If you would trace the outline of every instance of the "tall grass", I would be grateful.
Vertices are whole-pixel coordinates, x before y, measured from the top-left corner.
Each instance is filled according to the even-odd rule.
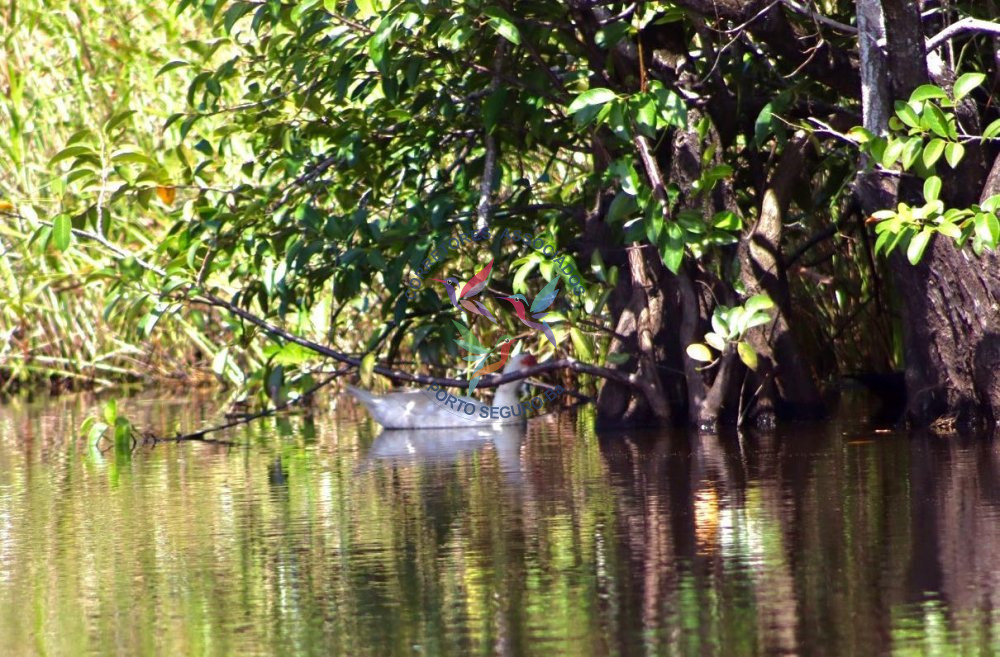
[[[190,382],[225,341],[213,317],[195,312],[166,318],[148,340],[119,312],[104,313],[108,279],[95,275],[105,267],[103,254],[84,245],[61,252],[42,248],[30,238],[60,206],[63,188],[49,160],[81,129],[97,130],[109,116],[127,109],[135,110],[123,124],[127,139],[148,151],[156,150],[165,118],[183,102],[185,83],[173,74],[155,76],[161,65],[176,55],[184,41],[204,36],[209,29],[190,11],[177,16],[166,0],[117,0],[111,3],[92,0],[16,0],[0,11],[0,183],[0,394],[20,385],[48,382],[59,387],[87,384],[107,385],[125,380],[179,380]],[[134,250],[150,249],[167,224],[166,217],[153,211],[142,216],[142,224],[130,233]]]

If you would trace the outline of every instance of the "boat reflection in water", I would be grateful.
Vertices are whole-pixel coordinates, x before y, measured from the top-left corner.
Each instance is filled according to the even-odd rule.
[[[494,428],[394,430],[383,430],[374,441],[361,467],[366,468],[374,461],[387,462],[403,465],[426,463],[451,464],[481,450],[491,449],[495,452],[499,467],[509,484],[519,482],[522,474],[521,451],[525,430],[524,425],[507,425]]]

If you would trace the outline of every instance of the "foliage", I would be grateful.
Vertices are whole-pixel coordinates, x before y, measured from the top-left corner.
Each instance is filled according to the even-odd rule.
[[[955,81],[951,95],[939,86],[928,84],[915,88],[908,102],[895,102],[895,115],[889,122],[891,133],[886,137],[875,136],[863,128],[855,128],[851,133],[878,166],[889,171],[899,163],[904,171],[914,170],[923,180],[924,204],[918,208],[901,201],[895,210],[882,210],[873,214],[872,219],[877,221],[875,252],[891,252],[898,246],[905,249],[907,258],[914,265],[919,262],[932,237],[938,233],[953,239],[960,247],[971,239],[972,250],[978,255],[986,249],[995,249],[1000,243],[1000,225],[996,213],[1000,206],[1000,194],[970,208],[947,208],[940,198],[942,180],[935,172],[942,155],[951,169],[958,167],[966,153],[963,142],[992,140],[1000,136],[1000,118],[987,126],[981,136],[959,134],[954,108],[960,101],[984,82],[986,76],[981,73],[966,73]]]
[[[732,346],[744,361],[736,375],[752,378],[757,359],[748,338],[763,335],[764,307],[738,318],[763,293],[782,302],[773,315],[796,313],[773,326],[803,348],[779,372],[797,364],[811,377],[831,378],[848,369],[902,367],[901,330],[886,265],[872,256],[902,247],[916,263],[936,232],[982,252],[1000,238],[996,201],[949,209],[949,179],[973,156],[985,160],[1000,130],[991,75],[996,63],[980,35],[962,33],[963,49],[944,58],[945,69],[967,71],[949,84],[922,86],[897,106],[886,136],[848,128],[861,122],[854,1],[823,2],[819,23],[801,3],[775,3],[750,16],[748,3],[690,1],[637,3],[381,0],[273,2],[181,0],[163,25],[199,25],[181,40],[179,27],[134,90],[59,131],[36,156],[38,203],[27,186],[14,194],[21,235],[31,235],[32,261],[67,263],[72,279],[93,282],[116,326],[93,335],[127,334],[141,340],[190,339],[185,367],[198,360],[244,393],[288,400],[310,386],[324,359],[305,348],[310,342],[360,362],[366,380],[381,363],[455,374],[466,362],[452,319],[470,327],[473,313],[450,308],[430,278],[465,280],[494,258],[493,292],[532,299],[556,282],[566,291],[546,314],[553,335],[533,337],[508,315],[485,327],[476,339],[488,346],[509,335],[542,358],[568,356],[611,369],[635,369],[637,360],[626,350],[653,334],[658,341],[643,357],[664,360],[638,377],[686,377],[642,388],[681,391],[728,380],[711,368],[692,369],[691,359]],[[874,233],[857,218],[851,203],[862,153],[881,177],[926,181],[923,202],[903,194],[894,210],[876,213]],[[925,17],[925,30],[980,11],[975,3],[959,2]],[[982,119],[982,131],[960,118],[971,107]],[[486,226],[489,240],[461,240]],[[659,314],[643,313],[640,289]],[[162,105],[142,94],[161,90]]]
[[[692,359],[713,364],[718,360],[713,354],[713,349],[720,353],[732,346],[746,366],[753,370],[757,370],[758,362],[757,353],[744,338],[750,329],[767,324],[774,318],[766,311],[774,309],[774,303],[765,293],[752,296],[741,306],[730,307],[719,305],[713,311],[711,321],[713,330],[704,334],[704,343],[693,343],[687,347],[687,353]]]
[[[137,321],[158,306],[147,290],[120,286],[120,274],[135,268],[132,260],[109,261],[107,252],[82,243],[74,230],[96,223],[93,201],[101,188],[102,173],[111,179],[140,165],[162,145],[158,136],[165,117],[164,107],[180,80],[178,74],[157,78],[154,74],[166,52],[178,48],[181,41],[205,33],[188,15],[174,16],[165,3],[41,2],[17,2],[0,16],[0,134],[0,393],[19,385],[50,381],[55,387],[88,382],[106,386],[123,380],[198,380],[192,369],[217,350],[227,332],[214,315],[197,309],[169,315],[152,336],[153,323]],[[165,233],[170,190],[161,189],[159,199],[139,214],[132,188],[109,189],[104,204],[122,214],[105,221],[104,235],[140,257],[150,257]],[[74,166],[66,177],[55,175],[50,165],[73,160]]]

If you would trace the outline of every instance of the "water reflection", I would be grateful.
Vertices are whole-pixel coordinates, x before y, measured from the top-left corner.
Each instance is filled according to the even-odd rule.
[[[88,402],[64,399],[38,406],[13,406],[0,411],[0,654],[166,654],[520,655],[997,654],[1000,646],[1000,451],[993,442],[968,438],[866,434],[849,422],[795,428],[770,437],[623,434],[594,436],[587,418],[541,418],[523,433],[513,426],[489,435],[447,432],[381,432],[349,405],[314,420],[290,416],[233,432],[236,448],[199,444],[163,445],[130,453],[102,452],[73,436]],[[134,416],[160,432],[182,431],[213,417],[209,402],[148,399],[133,401]]]

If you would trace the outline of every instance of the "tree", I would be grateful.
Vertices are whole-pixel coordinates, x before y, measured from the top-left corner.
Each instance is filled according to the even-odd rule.
[[[979,75],[949,95],[961,134],[948,130],[948,107],[924,98],[916,133],[895,139],[905,125],[888,109],[928,81],[925,53],[965,40],[961,70],[996,74],[984,21],[965,22],[980,5],[962,2],[923,17],[912,3],[858,0],[858,26],[853,26],[854,2],[805,3],[686,0],[671,2],[398,2],[184,2],[220,22],[220,38],[197,46],[198,58],[167,65],[193,68],[185,109],[166,122],[174,151],[123,162],[124,187],[149,196],[157,186],[186,189],[174,229],[161,241],[154,261],[126,261],[127,284],[156,289],[178,311],[197,301],[238,316],[237,340],[274,339],[270,363],[248,379],[260,389],[310,384],[308,349],[401,378],[396,364],[410,359],[444,368],[460,358],[440,295],[422,282],[426,272],[470,275],[486,264],[462,244],[449,260],[422,266],[440,241],[493,226],[491,250],[514,292],[536,293],[557,276],[569,288],[574,270],[582,273],[580,304],[559,306],[559,347],[533,346],[557,357],[532,372],[568,367],[605,379],[596,403],[603,424],[689,423],[705,428],[736,422],[770,426],[778,416],[813,417],[825,412],[820,382],[850,369],[907,367],[912,419],[923,423],[957,410],[965,417],[995,406],[986,368],[977,382],[976,365],[992,364],[992,279],[964,248],[931,240],[948,208],[964,212],[953,237],[991,247],[992,208],[964,183],[984,189],[996,81]],[[921,178],[941,180],[945,191],[938,213],[873,229],[865,218],[923,190]],[[536,237],[570,260],[530,249],[511,250],[510,230]],[[919,122],[932,103],[945,122],[940,147]],[[948,87],[959,69],[951,56],[935,58],[936,87]],[[72,224],[92,234],[106,209],[90,204]],[[941,328],[956,319],[982,324],[970,342]],[[940,148],[955,173],[938,172],[928,154]],[[899,326],[905,328],[905,361],[894,347]],[[958,308],[947,307],[943,294],[965,294]],[[914,268],[900,254],[918,250],[923,257]],[[892,251],[887,273],[874,251]]]

